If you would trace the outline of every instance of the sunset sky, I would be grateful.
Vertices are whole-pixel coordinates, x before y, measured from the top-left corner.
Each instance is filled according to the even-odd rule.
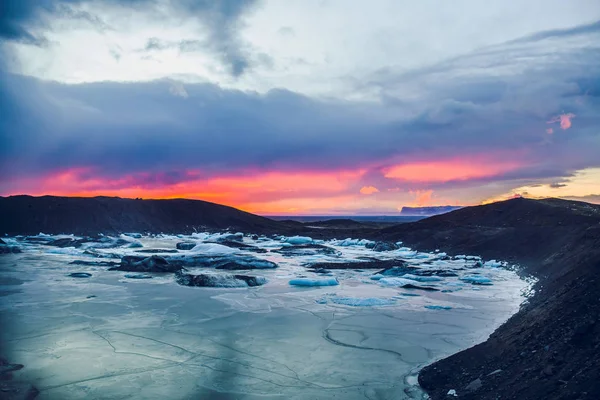
[[[600,4],[599,0],[422,1],[378,0],[3,0],[0,4],[0,194],[108,196],[155,198],[188,197],[218,202],[262,214],[396,214],[403,206],[474,205],[518,195],[533,197],[557,196],[600,203]]]

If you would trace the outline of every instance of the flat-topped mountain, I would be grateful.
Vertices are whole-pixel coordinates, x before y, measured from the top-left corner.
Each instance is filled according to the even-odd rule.
[[[278,222],[230,207],[204,201],[183,199],[155,200],[128,199],[112,197],[95,197],[91,198],[44,196],[40,197],[24,196],[0,197],[0,234],[37,234],[41,232],[49,234],[70,233],[82,235],[101,233],[143,232],[186,233],[209,229],[234,229],[257,233],[274,230],[280,226]]]
[[[447,213],[461,208],[463,207],[458,206],[432,206],[416,207],[404,206],[401,210],[400,214],[406,216],[430,216]]]

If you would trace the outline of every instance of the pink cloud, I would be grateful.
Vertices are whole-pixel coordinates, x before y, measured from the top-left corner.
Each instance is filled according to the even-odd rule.
[[[379,192],[379,191],[380,190],[373,186],[365,186],[360,189],[360,193],[366,195],[371,195],[371,194]]]
[[[547,134],[553,134],[554,131],[553,128],[547,128],[546,130]]]
[[[415,197],[415,200],[414,205],[419,206],[425,206],[431,204],[432,194],[433,196],[433,190],[418,190],[414,191],[409,191],[410,194]]]
[[[443,159],[412,162],[394,165],[383,169],[383,173],[386,178],[409,182],[424,182],[433,183],[457,181],[464,181],[499,176],[505,173],[516,170],[522,166],[521,162],[510,160],[494,159],[494,158],[479,156],[472,156],[468,158]]]
[[[569,129],[572,125],[572,123],[571,119],[575,118],[576,115],[572,113],[564,113],[550,119],[550,120],[546,122],[550,124],[554,123],[559,122],[560,124],[561,129],[565,130]]]

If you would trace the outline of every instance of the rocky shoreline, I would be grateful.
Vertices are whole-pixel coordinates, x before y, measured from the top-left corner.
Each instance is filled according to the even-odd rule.
[[[518,265],[520,275],[536,277],[537,282],[534,286],[535,295],[522,306],[520,311],[494,332],[487,341],[425,367],[419,374],[419,382],[433,400],[455,398],[470,399],[600,399],[600,258],[600,206],[554,199],[538,201],[522,199],[478,207],[473,207],[410,224],[384,229],[378,237],[385,239],[399,239],[419,250],[432,250],[436,247],[455,254],[478,254],[485,258],[507,259]]]

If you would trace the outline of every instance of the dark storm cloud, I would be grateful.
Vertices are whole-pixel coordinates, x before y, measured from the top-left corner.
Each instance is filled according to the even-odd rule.
[[[242,16],[256,6],[259,0],[169,0],[168,7],[166,18],[173,16],[196,18],[207,31],[208,37],[200,42],[201,48],[211,52],[227,67],[233,76],[241,76],[250,65],[248,52],[238,34]],[[42,46],[45,42],[44,36],[36,32],[37,28],[45,28],[44,15],[53,15],[71,19],[84,19],[101,31],[110,28],[98,16],[72,8],[83,3],[94,3],[104,6],[116,6],[142,12],[159,9],[160,2],[156,0],[1,0],[0,4],[0,39],[13,40]],[[147,49],[159,49],[162,43],[154,37],[148,44]]]
[[[273,90],[265,94],[224,89],[212,84],[184,84],[167,80],[139,83],[101,83],[69,85],[4,74],[0,84],[0,172],[2,180],[23,176],[39,176],[58,170],[80,167],[92,167],[104,177],[138,176],[140,180],[155,179],[152,174],[161,171],[198,171],[204,177],[260,170],[319,170],[368,168],[369,184],[382,189],[398,187],[398,182],[383,177],[380,171],[388,165],[432,160],[477,159],[479,163],[513,162],[517,167],[490,177],[477,178],[479,182],[564,177],[575,169],[600,165],[597,154],[600,147],[600,98],[596,92],[600,75],[600,48],[587,45],[562,47],[554,52],[550,61],[545,51],[529,47],[522,49],[506,45],[484,55],[473,54],[412,73],[381,71],[371,77],[361,90],[378,90],[382,102],[348,102],[336,100],[318,100],[285,90]],[[548,122],[564,112],[576,115],[570,130],[556,129],[552,135],[547,134]],[[198,177],[174,172],[171,179],[194,179]],[[441,187],[465,185],[467,181],[435,184]]]

